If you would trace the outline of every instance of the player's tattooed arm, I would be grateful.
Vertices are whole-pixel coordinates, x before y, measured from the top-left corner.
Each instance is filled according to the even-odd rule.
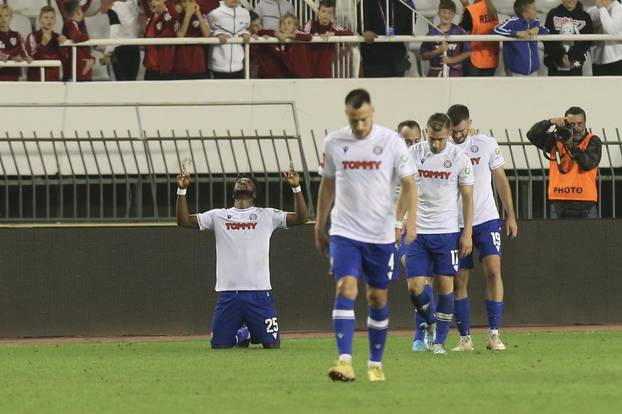
[[[459,240],[459,256],[462,257],[468,256],[472,250],[472,236],[473,214],[473,185],[459,185],[459,189],[462,197],[463,205],[464,229]]]
[[[335,198],[335,178],[322,177],[319,190],[316,213],[315,238],[315,244],[317,249],[321,255],[327,258],[329,257],[328,251],[329,241],[328,235],[326,227],[329,214]]]
[[[506,175],[502,166],[493,170],[493,180],[500,196],[501,201],[505,211],[506,215],[505,225],[506,229],[506,236],[508,236],[512,239],[516,238],[518,233],[518,226],[515,211],[513,205],[512,192]]]
[[[188,228],[199,229],[199,225],[196,216],[188,214],[188,208],[187,198],[185,194],[177,194],[176,211],[177,226]],[[179,189],[183,190],[187,189],[191,182],[190,174],[183,169],[177,177],[177,184]]]
[[[300,177],[298,173],[294,168],[293,164],[290,160],[290,163],[288,171],[283,172],[283,178],[293,190],[295,212],[287,212],[287,226],[289,227],[306,223],[308,216],[308,212],[302,191],[300,189]]]

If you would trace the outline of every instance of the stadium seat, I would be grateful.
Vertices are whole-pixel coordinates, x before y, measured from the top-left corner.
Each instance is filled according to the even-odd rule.
[[[48,4],[47,0],[7,0],[6,2],[11,8],[14,12],[19,13],[25,16],[34,20],[38,18],[39,12],[42,7]]]
[[[14,13],[12,17],[11,22],[10,29],[19,32],[25,42],[27,36],[33,31],[31,21],[28,17],[18,13]]]

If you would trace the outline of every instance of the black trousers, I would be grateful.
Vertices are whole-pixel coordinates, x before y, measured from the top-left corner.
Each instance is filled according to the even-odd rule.
[[[463,63],[463,75],[466,77],[491,77],[495,76],[496,68],[492,68],[482,69],[474,66],[470,59],[466,59]]]
[[[116,81],[134,81],[137,79],[140,63],[140,52],[138,46],[119,46],[115,48],[112,57],[112,65]]]
[[[583,76],[583,71],[582,67],[577,68],[573,68],[567,71],[559,70],[555,67],[553,66],[549,66],[548,69],[548,76]]]
[[[597,64],[593,64],[592,69],[593,67],[593,76],[622,76],[622,60],[614,62],[610,63],[601,65]]]
[[[240,70],[242,71],[232,72],[220,72],[212,71],[213,78],[216,79],[244,79],[245,75],[244,70]]]
[[[161,74],[160,72],[146,69],[144,77],[144,80],[151,81],[153,81],[174,80],[174,75],[172,74]]]

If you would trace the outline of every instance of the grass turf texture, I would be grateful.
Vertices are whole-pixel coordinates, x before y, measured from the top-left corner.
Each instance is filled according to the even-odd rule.
[[[474,335],[476,351],[472,353],[450,353],[445,357],[410,352],[411,338],[407,336],[390,336],[384,362],[387,383],[370,383],[366,378],[367,337],[355,337],[354,364],[358,380],[353,383],[333,383],[326,375],[336,356],[334,340],[330,338],[284,339],[282,350],[242,349],[212,351],[204,341],[38,345],[0,345],[0,412],[21,413],[68,413],[79,412],[140,413],[315,412],[392,413],[397,412],[524,413],[619,413],[622,409],[622,332],[543,333],[509,333],[502,336],[509,350],[495,353],[485,350],[485,335]],[[456,337],[452,334],[447,343],[453,345]]]

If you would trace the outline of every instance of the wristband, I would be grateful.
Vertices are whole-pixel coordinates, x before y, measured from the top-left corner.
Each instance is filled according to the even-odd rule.
[[[295,187],[291,187],[292,191],[294,194],[299,193],[302,191],[300,185],[299,185]]]
[[[404,228],[404,223],[401,221],[396,221],[395,224],[395,229],[403,230]]]
[[[178,188],[177,191],[177,195],[186,195],[187,191],[187,189],[185,188],[181,189],[183,188]]]

